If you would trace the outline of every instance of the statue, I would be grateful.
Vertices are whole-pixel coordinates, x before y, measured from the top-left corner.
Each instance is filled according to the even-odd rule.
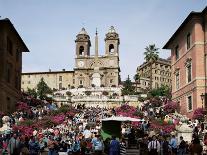
[[[8,116],[4,116],[2,119],[3,123],[3,127],[1,129],[0,127],[0,132],[10,132],[11,130],[9,120],[10,122],[10,117]]]

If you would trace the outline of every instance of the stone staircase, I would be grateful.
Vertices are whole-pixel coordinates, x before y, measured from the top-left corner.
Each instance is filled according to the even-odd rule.
[[[139,150],[137,149],[127,149],[126,155],[139,155]]]
[[[139,155],[139,148],[138,150],[136,146],[132,146],[126,150],[126,155]]]

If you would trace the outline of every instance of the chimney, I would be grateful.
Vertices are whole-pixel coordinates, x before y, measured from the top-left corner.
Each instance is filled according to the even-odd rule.
[[[49,69],[49,72],[51,72],[51,69]]]
[[[65,69],[62,69],[63,72],[65,72]]]

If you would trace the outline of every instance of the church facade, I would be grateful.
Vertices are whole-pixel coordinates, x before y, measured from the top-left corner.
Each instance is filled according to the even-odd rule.
[[[98,34],[96,31],[95,40],[95,54],[92,55],[90,50],[91,44],[90,37],[84,28],[80,31],[76,37],[75,44],[76,42],[76,49],[75,66],[73,71],[64,71],[66,70],[58,71],[40,72],[22,73],[22,88],[25,92],[28,88],[35,89],[39,81],[38,79],[44,78],[44,80],[48,85],[51,89],[55,89],[59,90],[64,89],[79,88],[86,87],[84,88],[97,87],[118,87],[120,82],[120,77],[119,54],[119,43],[120,45],[119,34],[115,30],[115,29],[112,25],[105,36],[105,55],[99,55],[98,40]]]

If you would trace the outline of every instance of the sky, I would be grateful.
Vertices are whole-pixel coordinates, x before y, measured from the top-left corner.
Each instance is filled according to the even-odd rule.
[[[30,51],[29,53],[23,53],[23,72],[47,71],[50,69],[54,71],[63,69],[72,70],[75,66],[75,41],[76,36],[83,26],[90,36],[92,45],[91,50],[91,54],[94,54],[94,40],[96,27],[98,29],[99,39],[99,54],[104,54],[105,48],[104,38],[110,26],[114,26],[120,37],[120,57],[121,79],[125,80],[128,75],[132,78],[136,72],[136,68],[144,62],[144,55],[145,47],[151,44],[155,44],[159,49],[161,59],[170,57],[170,51],[161,49],[191,11],[202,11],[207,5],[207,0],[0,0],[0,14],[1,18],[9,18],[26,44]]]

